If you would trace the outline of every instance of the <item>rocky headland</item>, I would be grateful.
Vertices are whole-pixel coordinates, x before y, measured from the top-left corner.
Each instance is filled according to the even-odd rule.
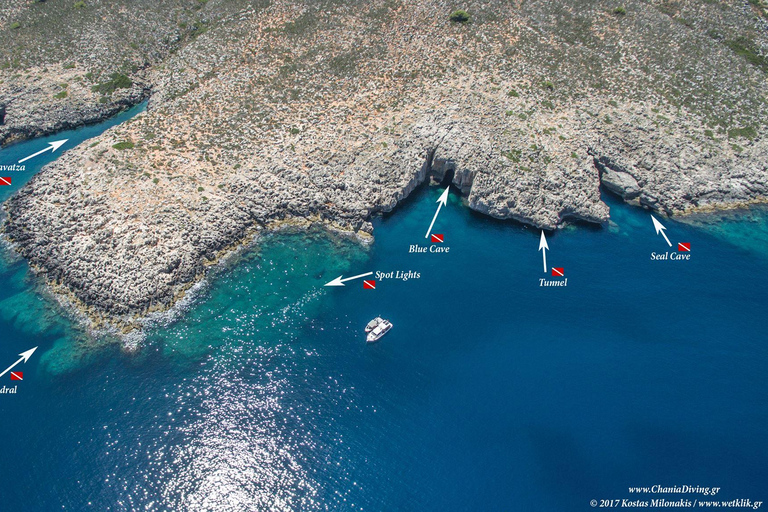
[[[610,211],[600,198],[601,186],[631,202],[671,216],[765,200],[768,181],[768,81],[768,10],[762,0],[598,1],[471,1],[458,5],[436,0],[363,2],[263,0],[156,1],[30,1],[21,5],[4,0],[0,16],[0,144],[101,120],[124,107],[149,99],[148,111],[59,157],[6,203],[5,236],[56,289],[87,310],[91,319],[131,330],[142,315],[169,307],[221,257],[255,232],[288,222],[321,223],[366,236],[371,233],[370,216],[390,210],[427,178],[453,182],[472,210],[552,230],[568,220],[606,222]],[[470,17],[450,16],[460,6]]]

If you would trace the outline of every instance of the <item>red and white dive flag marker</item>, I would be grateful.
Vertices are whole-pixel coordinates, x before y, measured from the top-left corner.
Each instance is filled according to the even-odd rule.
[[[0,186],[10,186],[12,183],[12,178],[10,177],[0,177]]]
[[[371,289],[375,290],[376,288],[376,281],[374,280],[364,280],[363,283],[363,288],[366,289]]]
[[[557,277],[564,277],[564,268],[560,267],[553,267],[551,270],[551,275]]]
[[[23,381],[23,372],[16,371],[18,372],[10,372],[10,377],[12,381]]]
[[[680,252],[690,252],[691,250],[691,244],[689,243],[678,243],[677,251]]]
[[[444,235],[442,234],[431,234],[431,242],[434,243],[444,243]]]

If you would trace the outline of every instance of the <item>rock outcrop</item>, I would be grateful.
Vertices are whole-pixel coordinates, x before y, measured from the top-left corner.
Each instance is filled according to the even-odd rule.
[[[570,220],[605,222],[610,213],[600,196],[601,186],[639,205],[670,214],[764,200],[768,181],[767,104],[768,41],[764,6],[752,2],[630,1],[621,10],[597,0],[502,2],[469,1],[470,23],[449,22],[450,6],[440,0],[336,2],[210,0],[206,2],[91,0],[77,12],[51,1],[5,12],[20,19],[20,27],[0,30],[0,60],[14,73],[0,82],[0,103],[6,110],[0,140],[6,142],[92,121],[151,95],[148,111],[58,158],[7,203],[6,235],[43,276],[88,309],[92,317],[131,327],[136,316],[171,305],[222,254],[254,232],[296,218],[369,234],[372,214],[389,211],[426,179],[452,182],[467,199],[469,207],[488,215],[553,229]],[[35,33],[49,6],[85,34],[93,50],[81,56],[63,51],[66,35]],[[96,23],[115,11],[106,31]],[[32,44],[51,47],[47,52],[30,52]],[[145,34],[124,28],[134,22]]]
[[[30,82],[18,83],[2,91],[0,98],[0,146],[37,137],[43,136],[89,124],[95,124],[106,120],[123,110],[142,102],[149,97],[150,90],[139,84],[133,84],[127,88],[117,91],[100,103],[98,94],[80,81],[67,82],[67,70],[62,70],[62,74],[58,76],[45,75]],[[68,97],[70,101],[60,101]],[[66,82],[67,88],[61,87]]]
[[[608,159],[596,159],[596,165],[600,172],[601,184],[608,190],[620,196],[628,202],[639,197],[641,193],[641,189],[637,181],[631,174],[620,168],[616,168],[612,166],[612,162]]]

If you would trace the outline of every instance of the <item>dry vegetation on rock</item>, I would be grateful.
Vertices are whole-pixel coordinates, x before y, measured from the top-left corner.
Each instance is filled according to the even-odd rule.
[[[370,215],[391,209],[430,174],[439,178],[449,171],[474,210],[551,229],[569,219],[603,222],[609,213],[599,194],[600,183],[629,200],[669,214],[765,199],[768,171],[767,104],[768,23],[763,2],[730,0],[628,1],[619,6],[609,1],[470,1],[461,6],[470,19],[450,21],[457,5],[436,0],[314,1],[87,1],[81,9],[59,0],[13,7],[5,0],[0,21],[0,107],[6,110],[0,141],[28,137],[101,118],[152,93],[147,112],[62,156],[8,203],[7,234],[42,273],[111,321],[169,306],[221,252],[242,240],[250,231],[287,218],[317,219],[352,231],[370,232]],[[104,87],[122,74],[131,82],[128,87]],[[57,97],[62,80],[70,84],[65,97]]]

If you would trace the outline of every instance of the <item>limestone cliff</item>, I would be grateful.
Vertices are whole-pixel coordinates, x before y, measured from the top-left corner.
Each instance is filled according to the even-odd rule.
[[[489,215],[552,229],[571,218],[601,223],[610,215],[600,196],[600,185],[636,203],[669,214],[764,200],[768,173],[767,113],[768,27],[763,1],[597,1],[469,1],[460,6],[470,14],[469,22],[450,21],[456,5],[437,0],[348,2],[211,0],[194,2],[85,0],[80,7],[57,0],[19,5],[3,0],[0,60],[6,69],[0,84],[0,141],[15,140],[94,120],[151,95],[148,111],[87,144],[67,152],[7,203],[6,234],[42,274],[107,319],[130,323],[130,317],[170,305],[186,287],[205,274],[206,265],[253,230],[285,218],[309,218],[368,233],[371,215],[392,209],[431,173],[441,178],[448,172],[470,207]],[[72,28],[56,33],[47,27],[52,18]]]

